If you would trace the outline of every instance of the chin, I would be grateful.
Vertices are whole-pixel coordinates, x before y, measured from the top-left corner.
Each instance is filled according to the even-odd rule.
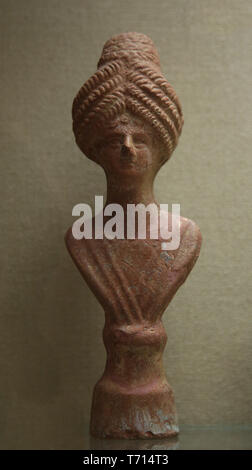
[[[122,175],[131,177],[135,177],[136,178],[144,176],[146,172],[146,170],[141,169],[137,169],[134,167],[124,167],[126,168],[121,168],[114,173],[116,175]]]

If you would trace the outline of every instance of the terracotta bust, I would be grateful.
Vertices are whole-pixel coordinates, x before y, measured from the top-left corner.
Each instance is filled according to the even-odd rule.
[[[150,237],[151,225],[148,218],[146,239],[74,239],[71,227],[66,234],[67,247],[82,276],[104,309],[105,314],[104,341],[107,352],[107,361],[104,373],[94,388],[90,428],[92,436],[120,438],[157,438],[177,435],[178,431],[177,419],[173,391],[167,381],[162,362],[162,355],[166,342],[166,335],[161,318],[170,301],[191,270],[199,254],[201,242],[200,232],[195,223],[188,219],[180,217],[180,246],[172,251],[162,249],[163,238],[154,239]],[[82,87],[73,102],[73,128],[77,144],[85,155],[103,167],[107,180],[107,199],[104,210],[111,203],[117,203],[126,209],[127,204],[155,204],[159,212],[160,208],[153,195],[153,181],[159,169],[170,157],[177,144],[183,124],[181,105],[172,87],[162,75],[158,55],[152,41],[146,35],[135,33],[126,33],[114,37],[105,44],[96,72]],[[125,217],[125,234],[128,222]]]

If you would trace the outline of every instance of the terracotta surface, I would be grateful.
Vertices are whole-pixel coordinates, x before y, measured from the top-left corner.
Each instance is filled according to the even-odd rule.
[[[156,438],[173,436],[179,433],[173,391],[166,378],[162,363],[162,355],[166,342],[166,335],[162,322],[162,315],[180,285],[184,282],[198,257],[201,243],[200,231],[194,222],[181,216],[181,241],[178,249],[172,251],[162,250],[162,237],[155,240],[150,238],[151,220],[147,218],[147,239],[89,239],[75,240],[70,227],[66,235],[67,248],[83,277],[103,307],[105,312],[104,341],[107,352],[107,361],[104,373],[94,389],[90,428],[92,435],[101,438]],[[111,203],[119,203],[126,209],[127,204],[154,203],[160,212],[160,208],[153,195],[153,181],[160,167],[168,160],[177,144],[183,123],[181,106],[174,90],[161,73],[158,55],[151,40],[144,35],[136,33],[126,33],[113,38],[105,44],[97,71],[82,87],[73,102],[73,125],[76,141],[83,153],[103,167],[107,178],[107,199],[105,207]],[[126,216],[124,225],[126,237],[128,226]],[[110,218],[104,216],[104,224]]]

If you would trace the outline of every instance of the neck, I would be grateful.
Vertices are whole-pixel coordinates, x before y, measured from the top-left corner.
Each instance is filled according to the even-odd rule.
[[[153,178],[146,179],[142,180],[140,178],[137,182],[136,180],[125,179],[121,181],[108,175],[107,178],[107,197],[105,206],[112,204],[120,204],[124,209],[127,209],[127,204],[134,204],[136,205],[140,203],[146,206],[151,203],[157,204],[154,197],[153,188]]]

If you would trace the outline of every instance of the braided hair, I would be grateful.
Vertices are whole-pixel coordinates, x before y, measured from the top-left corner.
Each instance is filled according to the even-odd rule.
[[[184,123],[180,102],[174,90],[162,74],[158,54],[151,39],[144,34],[136,33],[125,33],[113,37],[105,43],[98,65],[98,70],[83,85],[74,99],[72,108],[73,128],[77,145],[90,159],[90,137],[94,128],[105,122],[111,121],[125,112],[128,112],[144,120],[153,128],[166,153],[165,160],[170,157],[177,144]]]

